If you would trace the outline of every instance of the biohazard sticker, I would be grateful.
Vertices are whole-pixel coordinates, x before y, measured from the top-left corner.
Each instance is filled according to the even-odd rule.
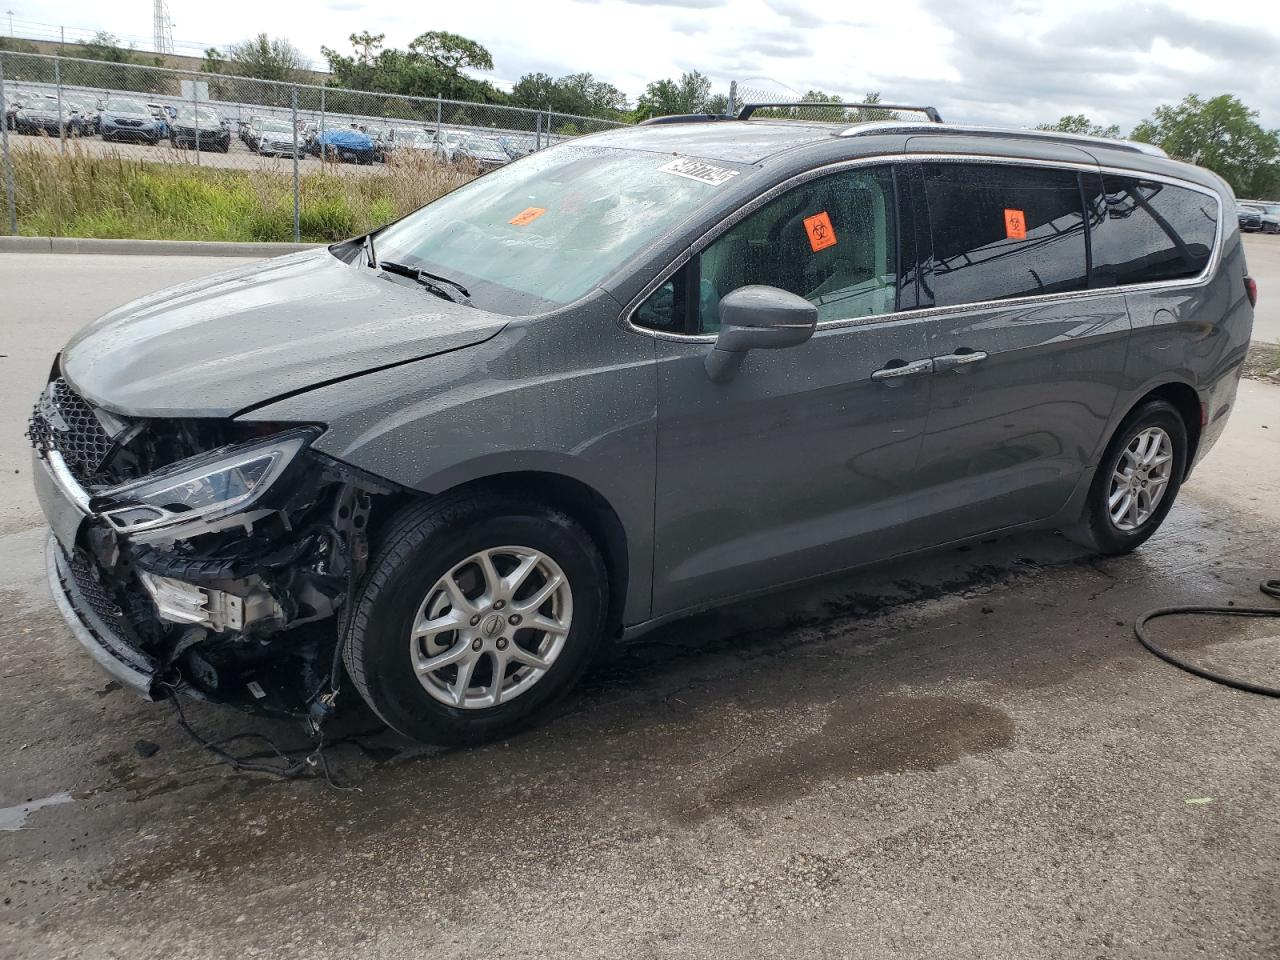
[[[816,253],[837,243],[837,239],[829,217],[826,210],[812,216],[808,217],[803,221],[812,251]]]
[[[691,158],[678,158],[658,168],[661,172],[665,172],[715,186],[721,185],[738,175],[739,171],[720,167],[704,161]]]
[[[1004,208],[1004,215],[1007,239],[1026,240],[1026,224],[1024,212],[1018,209]]]
[[[509,224],[517,226],[524,226],[546,213],[546,208],[528,207],[509,220]]]

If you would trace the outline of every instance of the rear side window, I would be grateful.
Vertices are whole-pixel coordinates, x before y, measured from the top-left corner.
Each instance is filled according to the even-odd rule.
[[[952,305],[1085,289],[1088,285],[1088,255],[1082,196],[1077,173],[1071,170],[978,163],[936,163],[924,165],[925,189],[933,240],[932,276],[927,280],[937,305]]]
[[[1212,195],[1162,182],[1119,176],[1103,175],[1107,214],[1106,220],[1095,233],[1093,244],[1095,287],[1161,281],[1197,276],[1207,265],[1216,239],[1218,202]]]

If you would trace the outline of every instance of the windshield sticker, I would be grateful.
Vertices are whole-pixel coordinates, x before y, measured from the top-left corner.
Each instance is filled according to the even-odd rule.
[[[658,168],[660,171],[691,179],[714,186],[719,186],[738,175],[739,171],[716,166],[707,162],[690,158],[678,158]]]
[[[1007,239],[1026,240],[1026,224],[1023,210],[1006,208],[1004,212]]]
[[[836,244],[837,239],[828,214],[825,210],[812,216],[805,218],[803,222],[808,237],[812,252],[818,252]]]
[[[517,226],[524,226],[546,213],[546,209],[537,207],[528,207],[509,220],[509,224]]]

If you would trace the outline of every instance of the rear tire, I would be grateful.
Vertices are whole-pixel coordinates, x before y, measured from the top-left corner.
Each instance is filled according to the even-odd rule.
[[[405,736],[437,745],[477,743],[526,728],[537,714],[573,687],[599,647],[607,604],[607,574],[599,551],[584,527],[566,514],[531,501],[490,493],[445,496],[408,507],[393,521],[369,569],[345,631],[344,660],[356,689],[383,721]],[[534,606],[542,590],[551,592]]]
[[[1091,485],[1081,520],[1075,528],[1064,531],[1071,539],[1103,555],[1121,555],[1131,552],[1152,536],[1160,526],[1174,503],[1186,471],[1189,448],[1187,425],[1176,407],[1164,400],[1150,400],[1132,411],[1119,426],[1101,460]]]

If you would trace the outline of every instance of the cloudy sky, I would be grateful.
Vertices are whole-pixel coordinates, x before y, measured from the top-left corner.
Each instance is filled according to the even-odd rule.
[[[401,46],[426,29],[448,29],[482,42],[494,56],[493,82],[505,87],[525,72],[592,72],[635,97],[650,80],[697,68],[710,76],[720,92],[734,79],[751,89],[819,89],[851,96],[878,89],[886,100],[932,103],[949,119],[1005,125],[1031,124],[1082,111],[1101,123],[1119,123],[1127,131],[1156,105],[1195,92],[1208,96],[1229,91],[1260,111],[1265,125],[1280,126],[1280,22],[1274,15],[1278,0],[1162,0],[1148,4],[1092,0],[909,0],[872,4],[807,0],[480,0],[470,3],[392,4],[382,0],[318,0],[266,4],[253,0],[168,0],[179,52],[233,42],[260,31],[288,38],[322,67],[321,45],[347,47],[346,36],[362,29],[386,33],[388,44]],[[7,30],[3,11],[12,7],[16,33],[53,33],[63,23],[70,38],[101,27],[146,47],[152,30],[151,1],[7,0],[0,11],[0,30]]]

